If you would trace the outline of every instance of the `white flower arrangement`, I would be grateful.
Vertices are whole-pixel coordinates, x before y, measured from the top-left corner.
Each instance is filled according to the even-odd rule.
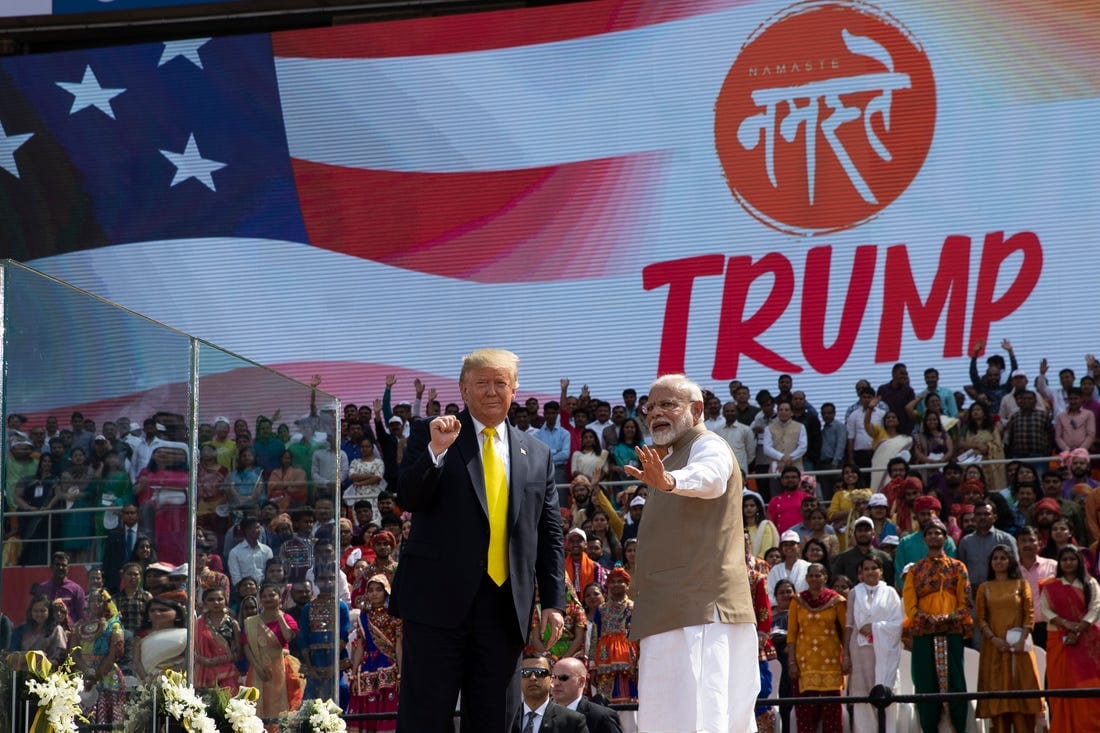
[[[186,674],[168,670],[158,679],[162,700],[162,705],[166,713],[179,722],[191,733],[218,733],[214,720],[207,714],[205,702],[197,694],[192,686],[187,683]]]
[[[127,696],[124,711],[124,733],[145,733],[150,729],[154,694],[152,685],[138,685]]]
[[[124,733],[145,733],[155,724],[169,717],[182,724],[189,733],[216,733],[227,728],[234,733],[266,733],[263,721],[257,714],[256,706],[260,693],[255,687],[241,687],[236,697],[228,698],[227,690],[221,689],[198,694],[186,681],[185,675],[168,670],[152,684],[138,686],[129,694],[125,711]],[[152,714],[155,706],[158,711],[155,722]]]
[[[259,697],[259,692],[256,688],[242,687],[237,696],[229,700],[225,707],[225,718],[229,723],[234,733],[264,733],[265,728],[261,719],[257,716],[256,703]]]
[[[325,733],[343,733],[347,730],[346,723],[341,716],[342,712],[341,708],[330,699],[323,701],[319,699],[314,699],[303,704],[302,709],[308,711],[308,721],[313,732]]]
[[[41,651],[31,651],[26,654],[27,667],[35,677],[26,681],[27,691],[38,698],[39,710],[29,730],[37,732],[42,731],[46,733],[77,733],[77,720],[86,722],[86,718],[82,715],[80,694],[84,684],[82,673],[72,671],[71,663],[67,662],[55,669]]]

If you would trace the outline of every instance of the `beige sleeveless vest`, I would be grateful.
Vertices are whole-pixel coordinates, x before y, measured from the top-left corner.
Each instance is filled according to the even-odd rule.
[[[785,425],[777,419],[770,423],[767,428],[772,436],[772,444],[774,448],[784,454],[789,455],[797,449],[800,434],[803,428],[802,424],[792,418]],[[803,466],[801,457],[791,463],[801,471]]]
[[[650,489],[638,536],[637,571],[632,580],[630,595],[635,602],[631,625],[631,639],[638,639],[675,629],[714,622],[715,616],[721,623],[756,623],[747,578],[742,517],[742,479],[734,458],[734,470],[723,495],[714,499],[698,499]],[[729,451],[729,446],[723,439],[700,424],[695,426],[673,443],[671,452],[663,460],[669,472],[686,467],[692,445],[699,440],[715,440]]]

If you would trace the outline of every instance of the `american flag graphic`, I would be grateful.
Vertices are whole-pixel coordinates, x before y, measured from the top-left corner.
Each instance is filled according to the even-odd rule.
[[[1097,216],[1073,205],[1081,193],[1067,181],[1097,163],[1086,123],[1065,125],[1062,155],[1043,142],[1054,114],[1097,112],[1097,32],[1084,31],[1068,51],[1042,24],[973,1],[943,9],[882,2],[920,35],[935,66],[943,108],[929,161],[910,191],[873,222],[827,241],[806,241],[760,226],[732,199],[714,149],[714,100],[745,39],[784,5],[746,0],[604,0],[590,3],[261,35],[171,41],[0,60],[0,235],[4,255],[299,378],[322,370],[326,388],[357,402],[379,394],[382,374],[397,372],[406,386],[419,375],[453,400],[460,355],[485,343],[511,348],[521,354],[523,389],[553,395],[561,376],[589,382],[594,393],[612,398],[627,385],[642,388],[656,375],[667,289],[644,289],[644,267],[691,256],[754,257],[780,252],[791,264],[799,287],[761,340],[806,371],[795,376],[816,401],[849,394],[856,377],[887,381],[890,364],[876,363],[875,340],[889,272],[877,275],[858,342],[841,369],[819,375],[801,358],[800,299],[830,295],[829,312],[839,316],[857,245],[908,245],[914,281],[927,294],[948,235],[973,237],[972,282],[977,280],[981,240],[988,231],[1035,231],[1045,247],[1071,253],[1089,244],[1063,222]],[[714,363],[724,277],[697,278],[684,328],[688,374],[723,394]],[[1060,48],[1045,68],[991,58],[987,49],[951,31],[967,11],[982,8],[983,31]],[[944,384],[966,381],[966,358],[944,359],[942,335],[907,338],[901,357],[919,366],[939,364]],[[1063,297],[1040,289],[999,328],[1027,329]],[[1043,207],[1036,206],[1020,171],[1051,169],[1062,166]],[[833,247],[831,276],[802,271],[806,250],[825,243]],[[774,387],[776,373],[744,358],[737,374],[755,388]],[[983,71],[986,96],[969,95],[960,59]],[[770,305],[763,279],[747,297],[743,317]],[[121,394],[155,388],[166,377],[152,374],[116,388]],[[1014,176],[991,178],[1010,159]],[[1065,15],[1053,6],[1042,11],[1052,23]],[[1041,283],[1057,274],[1048,255]],[[29,409],[49,407],[45,393]]]

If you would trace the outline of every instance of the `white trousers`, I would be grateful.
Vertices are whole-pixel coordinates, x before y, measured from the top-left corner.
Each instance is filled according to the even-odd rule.
[[[760,689],[758,640],[755,625],[750,623],[728,624],[716,622],[673,630],[644,638],[640,641],[638,729],[640,733],[756,733],[754,709]]]

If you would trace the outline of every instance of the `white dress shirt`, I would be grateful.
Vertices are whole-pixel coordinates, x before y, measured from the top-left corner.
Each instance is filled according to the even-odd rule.
[[[713,433],[706,433],[690,445],[688,461],[686,467],[667,472],[675,479],[675,488],[670,492],[678,495],[704,499],[713,499],[723,495],[726,490],[726,484],[732,472],[735,458],[726,441]],[[673,449],[669,448],[669,455],[673,454]]]
[[[533,710],[524,702],[522,710],[522,718],[520,722],[520,731],[527,731],[527,726],[528,714],[534,711],[535,715],[534,722],[531,730],[537,733],[540,729],[544,715],[550,701],[549,696],[538,709]]]
[[[246,577],[252,577],[258,584],[263,582],[267,560],[273,559],[273,552],[270,547],[258,541],[254,548],[246,541],[242,541],[231,550],[227,559],[228,568],[230,579],[234,586]]]
[[[138,475],[148,464],[154,451],[159,447],[167,443],[159,437],[154,437],[152,441],[139,440],[138,444],[134,447],[130,470],[132,482],[136,482]]]
[[[719,428],[726,424],[726,420],[721,414],[713,418],[708,418],[704,419],[704,425],[709,431],[717,432]]]
[[[718,435],[723,438],[732,449],[740,467],[743,475],[750,472],[756,449],[756,437],[748,426],[734,420],[732,425],[727,425],[723,420],[723,425],[712,430]]]

